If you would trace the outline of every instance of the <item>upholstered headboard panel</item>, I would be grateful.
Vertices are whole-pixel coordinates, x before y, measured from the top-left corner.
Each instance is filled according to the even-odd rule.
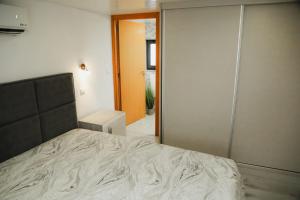
[[[75,100],[73,81],[73,76],[70,72],[65,74],[62,74],[7,83],[0,85],[0,162],[1,162],[25,151],[70,130],[78,127]]]
[[[77,127],[77,119],[74,93],[73,78],[72,74],[64,74],[66,75],[61,75],[53,76],[39,79],[35,80],[38,109],[40,116],[41,127],[42,131],[42,137],[44,142],[63,133]]]

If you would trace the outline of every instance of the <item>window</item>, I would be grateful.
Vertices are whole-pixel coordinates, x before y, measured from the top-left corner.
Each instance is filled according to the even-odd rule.
[[[156,68],[156,41],[154,40],[148,40],[146,41],[147,51],[147,70],[155,70]]]

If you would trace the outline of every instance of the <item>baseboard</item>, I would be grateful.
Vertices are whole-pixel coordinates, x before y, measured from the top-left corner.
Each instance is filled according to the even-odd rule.
[[[281,170],[251,165],[241,163],[237,163],[238,167],[241,174],[243,178],[245,185],[252,188],[275,192],[292,196],[300,199],[300,173],[292,172]]]

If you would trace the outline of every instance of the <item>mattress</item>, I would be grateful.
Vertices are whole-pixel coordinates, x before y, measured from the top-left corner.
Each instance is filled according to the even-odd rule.
[[[0,200],[33,200],[37,199],[46,200],[95,200],[163,200],[167,199],[186,200],[238,200],[242,198],[241,178],[234,161],[227,159],[193,151],[186,150],[165,145],[157,144],[149,137],[130,137],[120,136],[82,129],[74,129],[9,160],[0,163]]]

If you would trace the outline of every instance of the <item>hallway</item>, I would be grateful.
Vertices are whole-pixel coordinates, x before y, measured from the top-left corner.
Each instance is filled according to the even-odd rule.
[[[145,136],[154,137],[156,142],[160,143],[159,142],[159,137],[156,137],[155,134],[155,116],[154,114],[152,115],[146,115],[146,117],[131,124],[127,126],[126,131],[128,136]]]

